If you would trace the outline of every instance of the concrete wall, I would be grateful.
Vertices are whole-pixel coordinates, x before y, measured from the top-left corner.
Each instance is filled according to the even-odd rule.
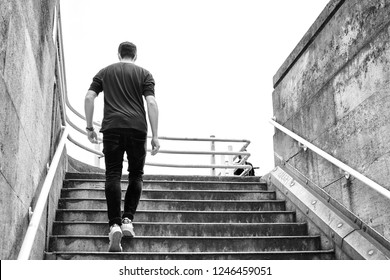
[[[390,16],[390,0],[331,0],[327,6],[284,63],[274,77],[273,108],[277,121],[296,133],[386,188],[390,190],[390,113]],[[275,162],[287,161],[315,183],[319,185],[347,208],[352,211],[373,228],[390,240],[390,202],[356,180],[349,186],[344,183],[342,171],[328,163],[311,152],[300,152],[297,143],[277,130],[274,137]]]
[[[41,187],[47,172],[46,167],[50,162],[59,139],[61,128],[58,91],[55,87],[56,49],[53,39],[53,25],[55,8],[59,1],[45,0],[2,0],[0,4],[0,235],[0,259],[16,259],[28,224],[28,208],[35,205]],[[42,259],[44,246],[46,242],[47,221],[43,220],[41,225],[32,257]],[[53,217],[53,210],[58,194],[54,193],[50,195],[47,216]],[[64,168],[60,166],[60,173],[56,176],[55,185],[61,187]],[[67,163],[65,154],[61,162],[63,166]]]

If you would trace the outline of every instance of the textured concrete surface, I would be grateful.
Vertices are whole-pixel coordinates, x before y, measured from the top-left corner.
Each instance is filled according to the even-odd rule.
[[[199,253],[195,252],[189,253],[176,252],[164,253],[157,253],[139,252],[123,254],[121,253],[67,253],[66,252],[59,254],[54,253],[52,254],[46,254],[46,258],[52,260],[105,260],[109,259],[114,260],[334,260],[334,255],[333,251],[314,251],[292,252],[287,251],[282,253],[269,251],[267,252],[257,252],[235,253],[231,252],[211,253]]]
[[[270,223],[231,223],[227,224],[219,223],[165,223],[160,222],[152,223],[139,223],[135,222],[134,226],[137,230],[137,236],[298,236],[307,235],[307,225],[304,223],[280,223],[276,224]],[[106,222],[56,222],[53,231],[54,235],[107,235],[109,232]]]
[[[203,200],[199,201],[193,200],[161,200],[157,199],[153,200],[141,198],[138,207],[139,210],[145,210],[147,209],[173,211],[171,210],[190,211],[281,211],[285,210],[284,205],[284,201],[257,201],[253,200],[247,201],[237,201]],[[107,204],[106,199],[66,199],[62,198],[59,202],[59,209],[107,209]],[[122,200],[122,207],[124,203]]]
[[[105,171],[106,170],[96,167],[92,166],[77,160],[69,156],[68,157],[68,172],[83,173],[87,172],[98,173],[104,173]]]
[[[288,57],[283,64],[278,70],[276,74],[274,75],[273,80],[274,85],[276,85],[282,80],[284,76],[288,71],[289,69],[299,57],[305,50],[311,40],[316,37],[318,33],[320,33],[323,27],[331,16],[335,13],[345,0],[331,0],[324,9],[303,37],[295,48]]]
[[[257,200],[259,199],[264,200],[270,200],[275,199],[275,192],[263,191],[255,191],[243,190],[239,191],[207,190],[153,190],[143,189],[142,193],[142,197],[146,199],[173,199],[198,200],[202,199],[209,200]],[[62,198],[98,198],[102,199],[105,198],[105,193],[104,188],[99,189],[93,188],[74,188],[68,189],[62,188]],[[124,199],[126,190],[122,190],[122,199]]]
[[[124,252],[203,252],[247,252],[272,251],[276,252],[285,251],[320,251],[320,241],[318,236],[313,236],[285,237],[281,236],[273,237],[211,237],[181,237],[163,236],[161,237],[137,237],[133,239],[127,238],[123,238],[121,242]],[[82,235],[80,236],[56,236],[50,239],[50,246],[54,251],[75,252],[79,251],[90,252],[107,252],[107,236],[88,236]]]
[[[59,139],[60,128],[58,102],[58,93],[54,91],[55,71],[55,48],[52,36],[52,28],[56,1],[42,0],[13,1],[3,0],[0,6],[0,168],[1,191],[0,220],[2,238],[0,242],[0,259],[16,259],[28,224],[28,208],[35,205],[37,197],[47,172],[46,167],[53,155],[54,148]],[[42,222],[39,235],[36,242],[39,249],[34,248],[33,258],[42,258],[45,241],[46,222]],[[57,185],[63,181],[57,178]]]
[[[241,183],[252,183],[259,184],[257,182],[264,183],[264,180],[261,180],[261,177],[255,176],[246,176],[242,177],[236,176],[214,176],[192,175],[152,175],[148,174],[143,176],[143,180],[158,180],[170,182],[177,182],[188,181],[192,183],[196,183],[198,182],[202,183],[205,181],[215,181],[218,183],[222,183],[227,182],[228,184]],[[92,170],[92,174],[87,172],[81,173],[72,173],[68,172],[66,175],[66,179],[70,179],[74,180],[79,179],[86,179],[90,182],[91,181],[98,180],[105,181],[105,173],[95,173]],[[122,173],[122,180],[127,180],[128,176]]]
[[[390,90],[390,21],[388,15],[390,11],[390,1],[355,0],[331,1],[274,77],[273,108],[277,121],[312,143],[386,188],[390,190],[389,174],[390,152],[390,98],[388,94]],[[274,134],[274,147],[277,155],[274,161],[286,160],[313,181],[384,236],[390,240],[390,203],[356,180],[348,187],[342,179],[343,172],[311,152],[299,152],[298,144],[280,132]]]
[[[275,211],[277,212],[269,211],[260,212],[258,211],[202,211],[168,211],[138,210],[136,220],[137,222],[186,223],[193,223],[197,222],[210,223],[290,223],[295,221],[295,213],[291,211]],[[75,209],[71,210],[67,209],[59,209],[57,212],[57,220],[70,221],[80,221],[97,222],[106,221],[107,217],[107,210],[81,210]]]

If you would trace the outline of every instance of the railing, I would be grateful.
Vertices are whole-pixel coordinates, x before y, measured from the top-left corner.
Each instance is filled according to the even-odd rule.
[[[54,177],[55,177],[60,159],[65,147],[66,140],[68,136],[69,132],[68,128],[64,127],[62,131],[62,135],[60,141],[58,145],[52,161],[47,175],[44,182],[33,213],[23,242],[18,256],[18,260],[27,260],[29,259],[36,235],[47,201],[48,196],[50,192]]]
[[[159,163],[154,163],[146,162],[145,165],[162,167],[185,168],[212,168],[212,175],[216,175],[213,171],[217,168],[226,169],[238,169],[236,168],[244,169],[244,172],[240,174],[242,176],[247,174],[252,166],[243,164],[250,157],[250,153],[244,152],[251,142],[247,140],[223,139],[219,139],[211,137],[209,138],[189,138],[167,137],[159,137],[160,140],[182,141],[211,142],[211,151],[191,151],[169,150],[160,150],[159,154],[170,154],[193,155],[211,155],[211,164],[205,165],[198,165]],[[238,152],[228,151],[215,151],[215,142],[243,142],[244,144]],[[81,148],[95,155],[100,158],[104,157],[104,154],[98,150],[86,146],[77,141],[69,135],[69,141]],[[215,164],[215,155],[223,155],[234,156],[232,160],[228,160],[228,163],[219,165]],[[77,131],[84,135],[88,135],[85,131],[72,122],[66,116],[66,120],[69,125]],[[242,159],[236,164],[232,163],[239,157]],[[100,123],[93,123],[99,128],[100,128]],[[97,141],[103,141],[99,136]],[[76,116],[80,116],[79,112]],[[152,150],[148,149],[148,153]]]
[[[189,138],[167,137],[159,137],[160,140],[177,141],[188,142],[192,141],[197,142],[211,142],[211,147],[210,151],[200,151],[178,150],[160,150],[159,154],[195,155],[211,155],[211,164],[183,164],[161,163],[146,162],[145,165],[150,166],[159,167],[182,168],[194,168],[198,169],[202,168],[211,169],[211,175],[216,176],[216,169],[244,169],[240,176],[244,176],[251,170],[252,166],[245,164],[246,160],[250,157],[250,153],[246,152],[246,149],[250,143],[250,140],[230,139],[221,139],[212,137],[208,138]],[[229,151],[215,151],[215,142],[240,143],[244,143],[237,153],[232,151],[232,146],[229,146]],[[89,147],[77,141],[69,135],[68,140],[77,146],[95,155],[99,159],[105,156],[99,149],[97,150]],[[87,136],[87,133],[72,122],[67,117],[67,123],[77,131]],[[216,164],[215,156],[222,156],[220,164]],[[223,156],[230,156],[228,160],[224,161]],[[100,128],[99,124],[95,123],[96,128]],[[239,158],[239,162],[233,163],[237,158]],[[233,172],[226,172],[230,176]],[[223,172],[218,175],[225,175]],[[97,141],[101,141],[100,136]],[[148,149],[149,153],[152,150]]]
[[[301,137],[291,131],[278,123],[273,119],[269,121],[273,126],[284,133],[297,141],[302,146],[309,149],[346,172],[362,182],[371,188],[385,197],[390,199],[390,191],[389,191],[372,180],[368,178],[339,160],[328,154],[322,150]]]

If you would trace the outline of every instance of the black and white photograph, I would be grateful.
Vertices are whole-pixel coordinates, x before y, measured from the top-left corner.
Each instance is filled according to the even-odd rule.
[[[343,277],[358,279],[384,275],[390,255],[390,0],[384,0],[0,0],[0,242],[1,278],[12,279],[31,277],[42,279],[92,278],[97,279],[287,279],[325,279]]]

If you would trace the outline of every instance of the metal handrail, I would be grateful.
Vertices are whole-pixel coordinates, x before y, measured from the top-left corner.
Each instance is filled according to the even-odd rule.
[[[237,164],[217,165],[214,164],[210,165],[190,165],[184,164],[184,165],[164,163],[152,163],[146,162],[145,165],[150,166],[181,168],[209,168],[216,169],[214,168],[235,169],[240,168],[245,170],[241,174],[242,176],[248,173],[253,166],[248,165],[244,165],[246,159],[250,157],[251,153],[244,152],[251,142],[245,139],[236,139],[214,138],[192,138],[170,137],[164,137],[159,137],[160,140],[185,141],[206,142],[219,142],[236,143],[243,142],[245,143],[241,148],[239,152],[225,151],[195,151],[161,150],[158,152],[161,154],[175,154],[198,155],[209,155],[213,156],[218,155],[229,155],[234,156],[233,161],[239,156],[243,157]],[[77,141],[69,135],[68,137],[69,141],[81,148],[102,158],[105,155],[101,152],[86,146]],[[64,93],[67,107],[77,116],[85,120],[85,117],[83,116],[75,109],[70,105],[66,90],[65,88]],[[88,135],[85,131],[72,122],[70,120],[66,113],[66,122],[77,131],[85,135]],[[94,123],[97,127],[101,127],[99,123],[95,122]],[[99,136],[98,141],[103,141]],[[151,138],[151,135],[146,137]],[[149,153],[152,150],[148,149]]]
[[[73,138],[69,135],[68,138],[69,141],[83,149],[96,155],[100,157],[104,157],[104,154],[99,151],[96,150],[88,147],[80,143]]]
[[[150,166],[163,167],[167,167],[186,168],[212,168],[231,169],[239,169],[237,168],[244,169],[250,169],[253,167],[250,165],[219,165],[215,164],[203,165],[190,165],[186,164],[186,165],[177,164],[173,164],[155,163],[151,163],[147,164]]]
[[[154,163],[146,162],[145,165],[150,166],[162,167],[185,168],[214,168],[235,169],[240,168],[245,170],[241,175],[247,174],[253,166],[243,164],[246,160],[251,154],[245,151],[250,142],[249,140],[236,139],[210,138],[189,138],[167,137],[159,137],[160,140],[187,141],[230,142],[243,142],[245,143],[239,152],[225,151],[191,151],[169,150],[160,150],[159,153],[162,154],[174,154],[197,155],[209,155],[213,156],[218,155],[227,155],[234,156],[233,161],[239,156],[242,156],[242,158],[237,164],[217,165],[214,164],[210,165],[186,165],[170,164]],[[101,158],[104,157],[104,154],[94,149],[88,147],[80,143],[73,138],[69,135],[68,137],[69,141],[81,148],[96,155]],[[66,120],[68,124],[82,134],[86,135],[86,132],[79,128],[66,117]],[[101,137],[97,139],[101,142]],[[147,151],[149,152],[152,150],[148,149]]]
[[[190,151],[170,150],[159,150],[159,153],[164,154],[182,154],[203,155],[238,155],[245,156],[246,158],[250,156],[251,154],[247,152],[239,152],[219,151]],[[69,134],[68,139],[69,141],[83,149],[95,154],[101,157],[105,157],[103,153],[96,150],[88,147],[82,144],[77,141],[72,137]],[[150,152],[153,150],[149,149],[146,151]]]
[[[183,154],[202,155],[235,155],[250,156],[251,154],[247,152],[238,152],[220,151],[189,151],[171,150],[159,150],[159,153],[172,154]],[[149,152],[152,150],[148,149],[148,153]]]
[[[87,132],[79,127],[71,121],[70,120],[68,116],[66,114],[66,122],[73,128],[80,133],[86,135],[86,136],[88,135]],[[97,139],[98,141],[102,141],[102,140],[99,136]]]
[[[34,242],[45,207],[50,190],[63,152],[69,132],[68,128],[64,126],[61,138],[56,150],[48,172],[44,182],[39,196],[24,239],[18,256],[18,260],[28,260],[31,253],[32,245],[33,247]]]
[[[198,155],[229,155],[234,156],[233,161],[239,156],[244,156],[237,164],[219,165],[185,165],[172,164],[152,163],[146,162],[145,165],[150,166],[162,167],[185,168],[216,168],[235,169],[240,168],[246,170],[240,175],[244,175],[248,173],[253,166],[247,165],[242,165],[245,163],[246,159],[250,157],[251,153],[244,152],[249,145],[251,141],[244,139],[235,139],[213,138],[191,138],[169,137],[159,137],[160,140],[187,141],[204,142],[208,141],[209,142],[243,142],[245,143],[239,152],[223,151],[190,151],[168,150],[160,150],[159,153],[162,154],[175,154]],[[81,148],[87,151],[96,155],[101,158],[104,157],[104,154],[94,149],[88,147],[80,143],[73,138],[69,135],[68,137],[69,141]],[[71,122],[66,113],[66,122],[73,128],[77,131],[87,136],[87,133],[72,122]],[[99,136],[97,141],[103,141]],[[78,113],[75,115],[79,116],[82,114]],[[152,150],[148,149],[147,151],[149,152]],[[66,90],[64,95],[67,95]],[[66,104],[69,107],[68,101]],[[152,138],[149,135],[148,138]],[[72,111],[76,109],[73,108]]]
[[[236,169],[240,168],[243,169],[247,169],[244,171],[249,171],[252,167],[249,165],[245,165],[238,163],[239,164],[227,165],[190,165],[186,164],[180,165],[181,164],[158,163],[145,163],[145,165],[159,167],[185,168],[217,168],[232,169]],[[250,153],[244,152],[228,152],[198,151],[186,151],[164,150],[160,150],[159,153],[172,154],[183,154],[206,155],[240,155],[244,156],[244,160],[250,156]],[[104,157],[104,154],[94,149],[88,147],[80,143],[75,140],[68,134],[68,140],[79,147],[100,157]],[[151,148],[146,151],[151,152]],[[127,161],[126,159],[123,160]]]
[[[359,180],[364,183],[371,188],[387,198],[390,199],[390,191],[381,186],[377,183],[340,161],[322,150],[306,140],[283,126],[275,121],[276,120],[271,119],[270,122],[273,126],[283,132],[303,145],[314,152],[330,162],[346,172]]]
[[[250,144],[250,141],[245,139],[234,139],[216,138],[189,138],[171,137],[159,137],[160,140],[168,140],[181,141],[185,141],[208,142],[212,141],[215,142],[244,142]],[[152,136],[147,136],[150,137]]]
[[[181,154],[204,155],[223,155],[244,156],[246,160],[251,154],[247,152],[240,152],[218,151],[190,151],[168,150],[160,150],[159,153],[166,154]],[[189,138],[167,137],[159,137],[160,140],[188,141],[194,141],[198,142],[203,141],[226,142],[245,142],[246,144],[241,150],[245,149],[250,143],[250,141],[245,139],[241,140],[232,139],[200,138]],[[70,136],[67,138],[74,144],[78,146],[83,149],[95,154],[101,157],[104,157],[104,154],[100,152],[90,148],[80,143],[76,140]],[[86,131],[85,131],[71,121],[67,115],[65,115],[66,122],[74,129],[83,135],[87,135]],[[100,142],[103,140],[100,136],[96,139]],[[152,138],[149,135],[148,138]],[[148,149],[148,152],[152,151]]]

